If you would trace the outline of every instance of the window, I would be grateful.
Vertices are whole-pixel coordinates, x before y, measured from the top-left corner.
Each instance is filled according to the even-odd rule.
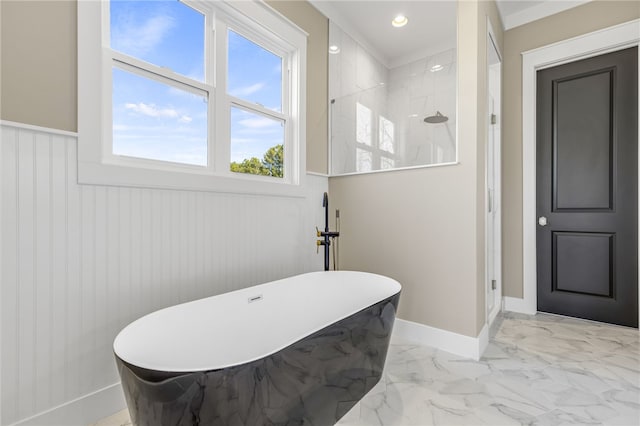
[[[304,166],[304,124],[306,40],[305,34],[262,2],[210,1],[193,0],[161,1],[113,0],[109,2],[78,2],[79,75],[79,180],[84,183],[116,184],[246,192],[291,194],[299,192]]]
[[[112,128],[110,153],[114,155],[207,167],[209,106],[209,100],[213,93],[213,85],[205,83],[205,15],[181,2],[110,1],[110,49],[106,49],[112,64],[111,76],[112,86],[111,94]]]
[[[231,111],[231,161],[230,168],[231,172],[255,174],[283,178],[285,173],[283,157],[286,135],[288,103],[283,101],[283,91],[286,86],[286,77],[283,73],[284,53],[276,54],[229,28],[227,35],[228,45],[228,79],[227,90]]]

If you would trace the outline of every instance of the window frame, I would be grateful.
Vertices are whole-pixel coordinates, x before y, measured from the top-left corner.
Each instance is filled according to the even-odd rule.
[[[209,1],[197,0],[180,0],[205,15],[205,82],[199,82],[171,71],[112,50],[110,44],[109,1],[78,1],[78,183],[108,185],[180,189],[290,196],[302,196],[305,176],[306,102],[306,33],[286,18],[259,0],[237,2],[222,0]],[[112,70],[114,59],[119,62],[118,68],[182,89],[208,93],[208,126],[207,167],[201,166],[114,155],[112,151]],[[285,116],[284,178],[230,172],[230,108],[235,102],[242,108],[276,117]],[[226,49],[227,27],[283,58],[283,83],[282,114],[231,96],[227,92],[227,53]],[[167,83],[167,75],[178,83]],[[135,67],[145,70],[136,72]]]
[[[288,183],[291,179],[291,175],[296,173],[296,163],[292,161],[296,151],[295,145],[287,142],[293,140],[293,118],[291,112],[293,108],[293,102],[291,94],[292,67],[291,60],[286,51],[282,50],[275,40],[268,38],[263,34],[254,31],[235,17],[227,17],[219,23],[216,43],[218,52],[228,57],[228,31],[233,31],[243,37],[282,58],[282,75],[281,112],[274,111],[258,104],[252,103],[229,93],[227,75],[228,61],[218,61],[216,72],[218,76],[222,76],[222,80],[218,80],[221,86],[220,93],[216,99],[221,101],[219,105],[220,111],[219,118],[226,123],[230,123],[231,108],[235,107],[249,112],[284,121],[284,162],[283,166],[284,172],[283,182]],[[224,159],[230,159],[231,140],[230,134],[225,133],[222,137],[230,142],[223,147],[224,151],[218,155],[219,164],[215,164],[219,168],[226,167],[225,173],[234,178],[245,179],[265,179],[272,181],[273,177],[233,172],[229,170],[230,160],[223,165]],[[221,129],[231,131],[230,127]]]

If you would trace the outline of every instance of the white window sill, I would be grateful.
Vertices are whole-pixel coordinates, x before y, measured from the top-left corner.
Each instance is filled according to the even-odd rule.
[[[304,173],[300,175],[300,180],[296,185],[274,178],[240,174],[232,177],[219,176],[203,173],[184,172],[136,168],[118,165],[91,163],[78,161],[78,180],[80,184],[135,187],[229,193],[246,194],[269,196],[304,197]]]

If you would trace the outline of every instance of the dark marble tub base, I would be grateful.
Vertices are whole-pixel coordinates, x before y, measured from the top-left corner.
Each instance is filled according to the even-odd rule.
[[[249,363],[219,370],[189,373],[175,373],[146,370],[130,365],[116,357],[124,391],[133,424],[138,426],[191,425],[224,426],[311,425],[318,426],[333,425],[351,409],[381,378],[400,293],[393,296],[329,326],[268,357]]]

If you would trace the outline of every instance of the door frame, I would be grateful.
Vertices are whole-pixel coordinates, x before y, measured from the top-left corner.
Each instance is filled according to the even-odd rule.
[[[537,312],[536,202],[536,70],[547,68],[631,47],[640,45],[640,19],[631,21],[521,53],[523,64],[522,73],[522,105],[523,121],[522,125],[523,199],[522,210],[523,230],[523,299],[505,297],[504,310],[533,314]]]
[[[486,322],[490,327],[502,308],[502,243],[502,217],[501,202],[502,194],[501,190],[502,168],[502,93],[503,71],[503,55],[496,41],[496,37],[490,20],[487,16],[487,48],[493,47],[498,57],[499,87],[499,96],[497,116],[499,129],[497,137],[494,141],[494,162],[493,167],[495,174],[493,200],[489,200],[488,193],[488,167],[485,167],[485,230],[489,231],[489,221],[488,206],[490,201],[495,212],[495,221],[493,231],[495,256],[491,257],[488,250],[489,244],[489,234],[485,231],[485,263],[493,259],[496,285],[493,310],[488,312],[488,300],[485,301]],[[489,140],[491,133],[491,122],[490,115],[486,114],[487,125],[485,151],[485,166],[489,163],[488,152]],[[491,82],[489,58],[487,54],[486,74],[486,90],[487,112],[489,112],[489,94]],[[489,293],[492,278],[489,274],[488,263],[485,268],[485,295]]]

